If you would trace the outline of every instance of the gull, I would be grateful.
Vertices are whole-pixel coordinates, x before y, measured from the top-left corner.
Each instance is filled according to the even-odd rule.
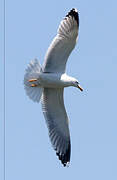
[[[24,78],[24,86],[26,93],[29,97],[31,99],[35,102],[39,102],[41,99],[42,106],[42,110],[47,124],[49,137],[52,145],[55,150],[58,157],[61,161],[64,166],[68,166],[69,162],[70,162],[71,146],[70,140],[69,123],[68,117],[65,109],[63,97],[64,92],[64,88],[71,86],[78,88],[82,91],[84,91],[80,85],[78,80],[74,78],[67,75],[66,72],[66,64],[69,56],[71,52],[74,48],[76,44],[78,36],[79,22],[79,17],[77,9],[73,8],[66,16],[61,22],[58,29],[57,34],[50,45],[45,56],[43,65],[42,67],[37,59],[32,60],[28,66],[25,73]]]

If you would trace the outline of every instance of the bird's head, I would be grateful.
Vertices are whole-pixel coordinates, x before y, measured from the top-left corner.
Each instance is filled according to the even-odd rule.
[[[74,79],[73,82],[73,86],[79,88],[81,90],[79,91],[83,91],[83,89],[80,85],[77,79]]]

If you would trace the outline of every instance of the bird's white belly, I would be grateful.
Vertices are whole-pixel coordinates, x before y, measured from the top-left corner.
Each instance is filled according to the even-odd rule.
[[[38,79],[40,80],[38,81],[40,85],[41,86],[47,88],[45,87],[49,88],[47,87],[52,88],[61,88],[69,86],[67,83],[68,82],[63,81],[61,77],[62,77],[62,74],[48,73],[42,73],[40,74]]]

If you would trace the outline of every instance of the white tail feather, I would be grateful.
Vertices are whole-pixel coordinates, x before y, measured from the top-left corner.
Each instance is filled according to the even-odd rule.
[[[31,88],[31,83],[28,81],[31,79],[36,79],[40,76],[39,75],[42,71],[40,64],[37,59],[33,60],[28,65],[28,66],[26,70],[26,72],[24,76],[24,87],[26,91],[26,93],[29,97],[31,99],[35,102],[39,102],[43,91],[43,88],[38,86],[32,87]]]

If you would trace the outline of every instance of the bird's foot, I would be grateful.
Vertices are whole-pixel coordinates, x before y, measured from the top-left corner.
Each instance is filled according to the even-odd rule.
[[[32,84],[29,86],[33,87],[37,87],[37,85],[36,84]]]
[[[36,79],[30,79],[27,81],[32,82],[34,82],[38,80]]]
[[[29,86],[34,87],[36,87],[38,85],[31,82],[36,82],[38,80],[36,79],[30,79],[27,81],[33,83]]]

